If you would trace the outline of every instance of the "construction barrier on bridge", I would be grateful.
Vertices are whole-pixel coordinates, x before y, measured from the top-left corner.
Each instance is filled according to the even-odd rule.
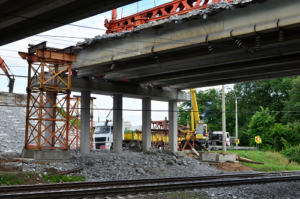
[[[134,29],[140,25],[154,21],[156,21],[168,18],[174,15],[180,15],[185,14],[194,10],[204,9],[208,8],[209,4],[209,0],[175,0],[168,3],[152,8],[130,16],[122,18],[117,21],[117,13],[115,8],[112,12],[112,18],[109,22],[107,18],[104,25],[108,30],[105,32],[108,34],[113,33],[117,33],[125,31],[129,31]],[[223,0],[212,0],[211,3],[223,2]],[[230,2],[233,0],[229,0],[226,2]]]

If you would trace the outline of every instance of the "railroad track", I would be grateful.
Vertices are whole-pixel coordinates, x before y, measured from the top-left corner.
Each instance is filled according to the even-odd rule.
[[[153,179],[141,180],[119,181],[96,182],[73,183],[44,185],[22,186],[18,186],[0,187],[0,199],[16,198],[20,199],[27,198],[75,198],[97,196],[133,195],[143,193],[153,193],[169,191],[174,191],[192,189],[196,189],[216,187],[235,186],[240,185],[251,184],[270,183],[277,182],[296,181],[300,181],[300,175],[294,175],[297,173],[291,172],[283,172],[280,174],[287,174],[293,176],[287,176],[265,177],[271,174],[279,174],[277,173],[267,173],[246,174],[232,175],[210,176],[191,177],[183,178],[175,178]],[[215,180],[224,178],[249,178],[247,179],[223,180]],[[52,191],[56,189],[60,191]]]

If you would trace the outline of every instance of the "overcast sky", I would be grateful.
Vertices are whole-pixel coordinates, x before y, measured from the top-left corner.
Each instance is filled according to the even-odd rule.
[[[0,55],[5,61],[10,68],[13,74],[16,75],[27,76],[27,62],[21,59],[18,54],[18,51],[28,52],[27,51],[28,44],[37,44],[47,40],[47,46],[60,48],[64,48],[72,45],[76,45],[77,42],[81,41],[85,38],[92,38],[98,35],[104,34],[106,29],[104,26],[104,22],[105,18],[111,19],[111,13],[110,11],[73,23],[73,24],[99,28],[104,30],[98,30],[76,27],[69,25],[64,26],[30,37],[0,47]],[[126,16],[137,13],[137,6],[140,11],[154,7],[154,0],[143,0],[138,3],[134,3],[123,7],[123,13],[121,8],[117,8],[118,19],[121,15]],[[152,101],[152,110],[165,110],[165,112],[158,112],[152,111],[152,120],[164,120],[164,118],[168,116],[168,106],[167,102]],[[98,109],[102,108],[107,109],[112,108],[113,102],[111,96],[95,95],[91,95],[98,99],[94,102]],[[124,121],[131,121],[132,125],[141,125],[141,111],[124,111],[123,114]],[[123,98],[123,109],[140,110],[141,108],[141,99]],[[25,78],[20,78],[16,77],[14,92],[17,93],[26,93],[27,79]],[[1,75],[0,78],[0,91],[8,92],[8,81],[6,77]],[[99,110],[94,112],[94,120],[97,121],[98,113],[102,122],[106,117],[109,112],[108,110]],[[169,0],[155,0],[157,6],[171,1]],[[72,92],[72,96],[80,94]],[[0,70],[0,74],[4,74],[2,70]],[[51,36],[60,36],[58,37],[48,37]],[[47,36],[41,36],[43,35],[49,35]],[[68,38],[70,37],[76,37],[74,38]]]

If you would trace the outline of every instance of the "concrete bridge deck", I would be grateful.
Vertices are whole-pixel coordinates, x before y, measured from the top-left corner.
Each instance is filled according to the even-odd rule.
[[[30,36],[55,28],[98,14],[138,1],[136,0],[65,0],[42,0],[44,1],[36,0],[0,0],[0,45],[4,45]]]
[[[299,64],[300,41],[298,34],[300,30],[300,1],[296,0],[283,1],[279,0],[270,0],[260,4],[256,3],[261,1],[254,0],[251,4],[247,4],[242,7],[236,5],[234,10],[224,10],[214,13],[205,19],[201,16],[193,16],[177,21],[160,22],[141,27],[138,31],[134,31],[126,36],[117,36],[106,39],[100,39],[87,45],[80,45],[77,51],[78,57],[78,62],[74,64],[73,70],[79,70],[79,76],[95,76],[102,75],[106,80],[117,81],[127,79],[132,83],[150,83],[159,87],[170,86],[179,89],[208,86],[289,76],[300,75]],[[261,38],[261,50],[256,49],[256,38],[259,34]],[[237,39],[242,42],[243,46],[247,46],[246,52],[234,42]],[[282,42],[279,42],[279,31],[283,32]],[[208,46],[212,46],[213,51],[209,51]]]

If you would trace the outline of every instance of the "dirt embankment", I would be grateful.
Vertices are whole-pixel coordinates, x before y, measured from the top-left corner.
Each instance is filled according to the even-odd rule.
[[[220,170],[227,171],[253,171],[253,169],[246,166],[240,163],[232,163],[227,162],[223,163],[218,163],[210,164],[210,166],[212,166]]]

